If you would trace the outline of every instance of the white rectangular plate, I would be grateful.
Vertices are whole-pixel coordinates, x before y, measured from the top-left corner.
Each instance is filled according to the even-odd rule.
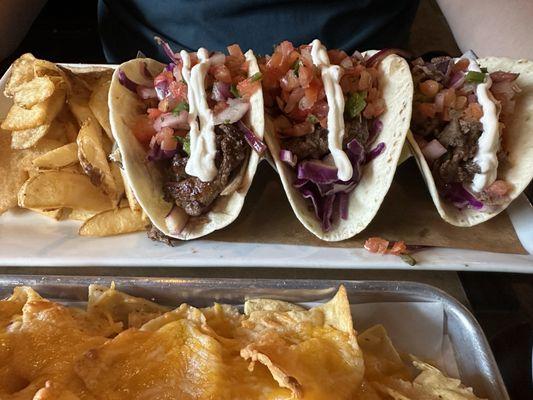
[[[89,238],[76,235],[80,223],[73,221],[58,222],[37,214],[23,211],[11,211],[1,216],[0,227],[0,266],[87,266],[126,267],[130,266],[159,267],[283,267],[387,269],[450,270],[478,271],[533,272],[533,256],[495,253],[467,250],[436,248],[429,248],[418,252],[414,255],[418,263],[413,268],[395,256],[381,256],[369,253],[363,249],[335,248],[276,244],[234,243],[206,240],[198,240],[178,243],[174,248],[149,240],[144,233],[140,233],[104,238]],[[519,218],[520,224],[515,223],[519,238],[529,241],[523,245],[531,252],[533,245],[533,212],[527,200],[523,199],[509,209],[512,221]]]
[[[0,218],[0,266],[49,266],[66,267],[83,266],[106,267],[215,267],[266,267],[396,269],[487,271],[522,272],[533,272],[533,208],[523,195],[510,206],[508,212],[522,244],[531,255],[503,254],[477,251],[439,248],[429,248],[414,254],[418,264],[412,268],[398,257],[373,255],[362,249],[336,248],[275,244],[245,243],[233,243],[209,240],[198,240],[179,243],[175,248],[150,241],[144,233],[139,233],[106,238],[87,238],[76,235],[80,223],[72,221],[57,222],[37,214],[16,210],[5,213]],[[12,102],[0,94],[0,116],[5,116]],[[4,88],[9,71],[0,80],[0,93]],[[80,67],[93,65],[82,65],[68,64]]]

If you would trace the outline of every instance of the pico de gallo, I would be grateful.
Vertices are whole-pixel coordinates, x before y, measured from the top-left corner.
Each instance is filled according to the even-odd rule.
[[[340,110],[341,123],[344,127],[344,136],[339,139],[351,165],[351,176],[344,180],[339,179],[339,170],[333,161],[330,136],[339,132],[330,132],[328,121],[331,106],[326,91],[323,71],[313,58],[313,47],[321,42],[295,47],[287,40],[275,47],[274,53],[260,59],[260,68],[263,75],[263,88],[266,113],[271,117],[280,145],[279,159],[295,169],[296,175],[293,185],[309,202],[324,231],[328,232],[339,218],[348,219],[349,194],[355,189],[361,178],[363,165],[379,155],[386,148],[383,142],[372,148],[376,135],[383,129],[379,117],[387,110],[379,82],[378,64],[387,54],[380,52],[376,57],[364,58],[358,51],[349,57],[343,50],[327,50],[326,69],[333,65],[341,75],[337,83],[342,91],[344,110]]]
[[[168,44],[159,40],[170,61],[158,75],[152,76],[145,63],[139,63],[144,82],[134,82],[122,71],[118,71],[121,84],[138,95],[146,107],[146,113],[139,116],[131,128],[138,141],[147,149],[147,162],[158,163],[165,172],[164,192],[166,200],[175,204],[191,216],[198,216],[208,211],[215,200],[247,161],[251,148],[258,153],[265,152],[266,146],[261,140],[242,120],[250,108],[250,97],[261,89],[262,73],[249,76],[248,61],[238,45],[229,45],[227,55],[220,52],[209,53],[204,49],[191,53],[184,52],[176,53],[171,50]],[[211,171],[204,163],[211,155],[212,159]],[[205,140],[203,144],[194,145],[194,140]],[[211,176],[201,173],[206,170],[212,172]],[[209,148],[214,149],[213,155],[208,154]],[[204,122],[200,116],[204,112]]]
[[[469,208],[483,210],[490,206],[505,203],[512,186],[506,181],[498,178],[498,164],[504,161],[506,156],[504,141],[504,122],[514,111],[516,94],[521,92],[516,82],[518,74],[501,71],[489,73],[486,69],[480,68],[473,53],[469,52],[459,58],[454,59],[447,56],[436,57],[427,62],[420,58],[412,60],[412,72],[415,90],[411,127],[414,137],[431,169],[438,189],[442,197],[450,201],[459,209]]]

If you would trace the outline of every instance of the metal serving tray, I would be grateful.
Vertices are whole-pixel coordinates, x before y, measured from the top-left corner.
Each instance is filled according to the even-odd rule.
[[[466,385],[473,387],[478,396],[495,400],[510,400],[496,363],[483,331],[471,313],[459,302],[444,292],[434,287],[420,283],[395,281],[364,281],[229,279],[134,278],[109,277],[39,276],[0,276],[0,298],[7,297],[15,286],[28,285],[32,287],[45,297],[65,302],[85,302],[88,284],[95,283],[107,285],[114,281],[118,289],[133,295],[151,299],[161,304],[176,305],[185,302],[197,306],[209,306],[215,301],[222,303],[238,305],[243,303],[246,298],[255,297],[270,297],[298,303],[321,302],[331,298],[341,283],[346,287],[351,304],[386,302],[440,302],[444,310],[445,332],[451,340],[461,378]],[[414,325],[411,329],[414,335],[417,331]]]

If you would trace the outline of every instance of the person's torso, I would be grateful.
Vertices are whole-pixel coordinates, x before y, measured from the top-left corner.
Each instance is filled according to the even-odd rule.
[[[315,38],[321,39],[328,47],[349,50],[404,46],[419,0],[339,0],[335,1],[317,0],[170,0],[163,1],[143,0],[99,0],[99,16],[100,30],[106,56],[110,62],[121,62],[134,57],[139,50],[148,56],[165,59],[152,37],[159,36],[169,41],[175,51],[182,49],[193,50],[203,47],[213,50],[223,50],[229,44],[238,43],[242,49],[252,49],[259,54],[270,53],[274,45],[283,40],[290,40],[296,45],[310,42]]]

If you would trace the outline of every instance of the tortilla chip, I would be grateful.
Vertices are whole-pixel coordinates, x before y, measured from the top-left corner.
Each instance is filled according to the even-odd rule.
[[[12,65],[10,71],[10,76],[8,81],[4,90],[4,94],[8,97],[12,97],[19,88],[25,83],[31,81],[34,77],[34,65],[35,59],[33,55],[27,52],[17,59]]]

